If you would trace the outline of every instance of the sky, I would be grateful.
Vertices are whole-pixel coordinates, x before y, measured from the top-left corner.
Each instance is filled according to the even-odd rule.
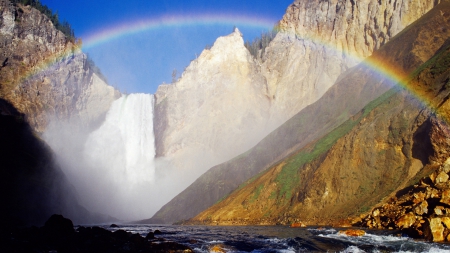
[[[75,36],[83,40],[83,52],[88,54],[106,77],[109,84],[126,93],[155,93],[159,84],[172,82],[172,73],[176,70],[178,78],[189,63],[198,56],[207,45],[211,46],[219,36],[224,36],[232,32],[234,26],[238,27],[244,37],[244,41],[251,41],[262,33],[270,30],[283,16],[286,9],[294,0],[210,0],[206,1],[198,0],[120,0],[94,0],[63,1],[59,0],[41,0],[42,3],[58,14],[60,21],[68,21],[75,32]]]

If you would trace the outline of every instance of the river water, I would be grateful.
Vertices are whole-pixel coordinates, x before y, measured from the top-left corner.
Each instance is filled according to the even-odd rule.
[[[349,237],[338,233],[340,229],[330,228],[291,228],[283,226],[178,226],[156,225],[121,225],[117,228],[111,228],[105,224],[103,228],[113,231],[120,229],[145,236],[152,231],[159,230],[163,234],[155,236],[186,245],[198,253],[215,252],[238,252],[271,253],[279,252],[283,253],[294,252],[405,252],[450,252],[450,244],[431,243],[404,237],[393,231],[366,230],[366,235],[359,237]]]

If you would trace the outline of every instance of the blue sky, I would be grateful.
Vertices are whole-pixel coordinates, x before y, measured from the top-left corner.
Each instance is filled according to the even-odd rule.
[[[158,85],[164,82],[171,83],[173,69],[177,69],[178,77],[194,58],[208,45],[212,45],[217,37],[230,34],[235,24],[244,35],[244,40],[252,40],[268,29],[281,19],[286,9],[294,0],[214,0],[204,1],[196,0],[192,1],[162,0],[130,0],[126,1],[106,0],[89,1],[85,0],[72,1],[48,0],[40,1],[58,14],[61,21],[67,20],[71,24],[76,36],[82,39],[84,44],[83,51],[89,54],[105,75],[110,84],[118,88],[123,92],[133,92],[155,93]],[[95,37],[106,31],[111,31],[114,36],[104,35],[102,41]],[[129,33],[139,23],[147,24]]]

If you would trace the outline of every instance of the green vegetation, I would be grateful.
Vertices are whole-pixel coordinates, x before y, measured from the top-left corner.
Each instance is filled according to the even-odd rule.
[[[260,184],[255,190],[253,195],[252,196],[250,200],[250,203],[252,203],[258,199],[260,195],[261,191],[262,190],[264,185],[262,184]]]
[[[393,88],[378,98],[371,102],[363,109],[363,113],[356,119],[350,119],[345,122],[326,135],[315,143],[313,149],[304,149],[289,159],[286,164],[277,176],[276,181],[280,187],[280,191],[279,196],[284,196],[284,200],[289,200],[292,196],[292,190],[296,188],[295,186],[298,185],[300,180],[298,170],[300,168],[306,164],[316,159],[321,155],[328,151],[336,142],[339,139],[349,132],[357,124],[375,108],[381,104],[398,91],[394,88]]]
[[[433,76],[437,76],[443,73],[448,70],[448,66],[450,65],[450,54],[445,51],[449,50],[450,46],[450,45],[446,45],[448,46],[444,47],[436,54],[430,59],[420,66],[414,71],[409,75],[408,82],[415,78],[424,70],[431,67],[430,72]]]
[[[272,31],[264,32],[263,32],[259,38],[255,38],[252,42],[247,41],[246,43],[245,41],[245,46],[249,51],[253,57],[258,58],[262,57],[264,54],[266,48],[275,37],[277,33],[277,32],[276,28],[272,29]],[[261,54],[259,53],[261,50]]]
[[[66,35],[66,36],[70,41],[75,42],[75,37],[73,29],[72,29],[70,24],[66,21],[60,22],[58,15],[58,13],[53,13],[51,9],[44,5],[38,0],[10,0],[11,2],[17,6],[17,4],[28,5],[29,5],[38,10],[49,18],[55,27]]]

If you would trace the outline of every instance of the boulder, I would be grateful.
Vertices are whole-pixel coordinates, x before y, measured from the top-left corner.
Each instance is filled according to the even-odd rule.
[[[339,231],[339,234],[341,234],[349,236],[361,236],[365,235],[365,231],[356,229],[348,229],[350,230],[345,230]]]
[[[298,223],[292,223],[290,227],[292,228],[305,227],[307,226],[301,222],[296,222]]]
[[[46,233],[48,236],[57,237],[72,235],[75,231],[73,226],[73,222],[69,219],[65,218],[61,215],[53,214],[45,223],[44,227],[43,228]]]
[[[149,232],[145,238],[148,240],[150,239],[154,239],[155,237],[153,232]]]
[[[395,223],[397,227],[405,229],[410,227],[415,223],[416,219],[415,215],[411,212],[400,217]]]
[[[445,225],[445,227],[449,229],[450,227],[450,217],[442,217],[441,220],[444,225]]]
[[[445,204],[450,205],[450,189],[446,189],[442,191],[440,202]]]
[[[421,203],[414,208],[415,214],[420,215],[427,214],[428,212],[428,202],[426,201],[422,201]]]
[[[435,183],[438,184],[447,182],[449,178],[448,174],[442,171],[443,172],[441,172],[436,176]]]
[[[444,214],[443,211],[444,209],[445,211],[445,208],[441,206],[436,206],[436,209],[435,207],[434,212],[435,214],[440,216]]]
[[[441,218],[432,218],[427,220],[428,221],[424,223],[424,237],[428,240],[436,242],[441,242],[445,240],[444,235],[444,226],[443,226]]]

